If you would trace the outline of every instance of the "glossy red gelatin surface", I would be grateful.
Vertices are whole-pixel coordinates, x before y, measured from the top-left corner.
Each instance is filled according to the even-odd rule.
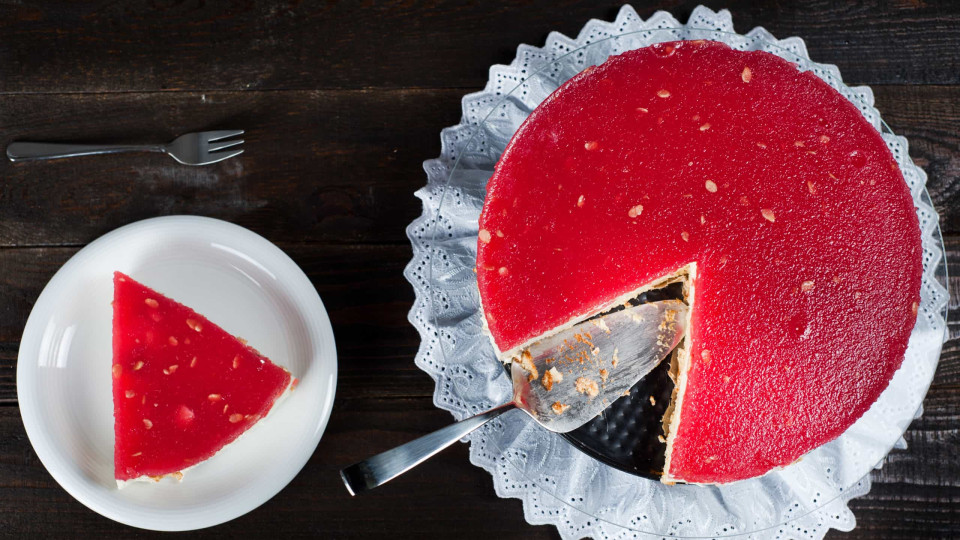
[[[208,459],[265,416],[292,380],[289,373],[194,311],[118,272],[114,274],[113,363],[113,386],[115,429],[115,477],[120,481],[145,476],[157,477],[175,473]]]
[[[619,297],[693,262],[697,263],[694,306],[688,339],[693,353],[666,478],[698,483],[720,483],[756,476],[792,462],[810,450],[838,436],[869,408],[900,366],[917,311],[922,270],[919,224],[904,178],[882,138],[851,103],[817,77],[776,56],[761,52],[740,52],[714,42],[675,42],[624,53],[571,79],[540,105],[515,134],[491,177],[480,222],[477,265],[479,288],[488,327],[500,351],[507,351],[572,320],[595,313]]]

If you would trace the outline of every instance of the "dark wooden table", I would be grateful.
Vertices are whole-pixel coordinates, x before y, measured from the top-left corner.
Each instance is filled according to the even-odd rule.
[[[555,538],[554,528],[526,524],[519,501],[496,498],[489,475],[468,463],[466,446],[459,444],[403,478],[363,497],[349,498],[336,475],[339,467],[447,424],[452,417],[432,405],[433,382],[412,364],[419,337],[405,319],[414,294],[400,273],[412,254],[403,229],[421,210],[412,193],[426,181],[420,163],[439,154],[439,130],[460,120],[460,96],[483,87],[490,64],[510,62],[519,43],[541,44],[552,29],[573,35],[589,18],[613,19],[618,3],[525,1],[423,2],[128,0],[39,3],[23,0],[0,5],[0,145],[16,139],[163,140],[184,132],[213,128],[246,128],[247,151],[242,157],[207,168],[185,168],[160,155],[134,155],[25,164],[0,163],[0,534],[124,537],[146,533],[112,522],[83,507],[56,484],[35,456],[21,424],[15,387],[16,357],[23,325],[42,287],[65,260],[103,233],[139,219],[168,214],[200,214],[232,221],[266,236],[292,256],[314,282],[333,320],[340,357],[339,386],[331,423],[310,462],[286,489],[259,509],[208,532],[225,535],[308,535],[324,538],[422,537],[427,538]],[[706,1],[707,5],[731,9],[739,32],[761,24],[778,36],[802,35],[814,60],[837,64],[848,82],[871,85],[886,122],[911,141],[910,154],[930,174],[929,189],[940,215],[953,272],[960,268],[960,4],[919,0],[876,0],[855,6],[841,1],[797,2]],[[873,491],[852,504],[859,523],[851,538],[960,538],[960,343],[952,339],[946,346],[922,416],[907,432],[908,451],[895,451],[873,478]],[[662,6],[684,21],[696,3],[674,1]],[[641,16],[650,16],[657,7],[637,4]],[[951,319],[960,320],[954,301]]]

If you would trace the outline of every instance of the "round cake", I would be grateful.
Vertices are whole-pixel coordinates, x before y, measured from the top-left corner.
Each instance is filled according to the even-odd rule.
[[[502,360],[509,360],[535,341],[669,282],[683,281],[690,310],[687,338],[673,359],[674,395],[664,420],[667,445],[664,482],[723,483],[757,476],[791,463],[818,446],[836,438],[871,406],[900,366],[919,307],[922,264],[920,230],[910,194],[898,166],[879,133],[850,102],[821,79],[770,53],[737,51],[714,41],[670,42],[627,52],[576,75],[536,108],[513,137],[490,180],[479,226],[477,277],[486,324]]]

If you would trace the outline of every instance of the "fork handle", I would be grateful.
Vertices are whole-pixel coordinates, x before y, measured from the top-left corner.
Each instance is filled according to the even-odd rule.
[[[128,145],[116,144],[112,145],[94,144],[77,144],[30,142],[14,142],[7,147],[6,154],[11,161],[41,160],[68,157],[129,152],[165,152],[164,145]]]
[[[494,418],[516,407],[512,402],[461,421],[350,466],[340,471],[341,478],[351,495],[370,490],[400,475],[431,457]]]

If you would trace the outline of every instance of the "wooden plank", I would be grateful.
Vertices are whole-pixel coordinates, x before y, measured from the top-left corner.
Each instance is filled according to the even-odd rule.
[[[844,538],[878,540],[911,539],[956,538],[960,532],[958,525],[960,521],[960,489],[955,487],[937,488],[926,486],[913,486],[895,483],[891,484],[874,484],[871,493],[862,498],[856,499],[849,505],[857,519],[857,528],[850,533],[839,533],[834,531],[827,537],[838,539]],[[949,451],[955,452],[955,444]]]
[[[946,251],[946,257],[949,276],[949,288],[950,298],[948,306],[948,330],[950,339],[955,339],[960,337],[960,306],[960,273],[960,236],[949,235],[944,237],[944,247]]]
[[[877,104],[883,118],[896,133],[908,139],[910,156],[928,175],[927,189],[941,218],[941,226],[945,234],[954,234],[960,232],[960,136],[956,127],[960,122],[960,86],[918,88],[906,86],[873,86]]]
[[[554,530],[524,525],[519,502],[497,500],[487,473],[468,464],[466,445],[456,445],[403,477],[371,493],[347,499],[335,471],[365,455],[386,449],[449,423],[449,413],[435,409],[429,398],[378,399],[373,397],[351,400],[341,387],[327,432],[309,463],[285,490],[261,508],[218,529],[222,534],[317,534],[342,538],[363,538],[413,534],[429,537],[445,537],[444,531],[456,530],[467,538],[509,537],[556,538]],[[960,514],[960,486],[956,481],[960,465],[952,458],[957,442],[955,428],[946,430],[937,443],[919,444],[915,435],[908,435],[912,449],[894,452],[882,471],[875,473],[872,493],[852,503],[859,522],[854,538],[919,538],[946,537],[955,532]],[[113,537],[130,533],[128,529],[98,516],[72,499],[49,477],[30,448],[15,407],[0,407],[0,489],[5,493],[5,504],[0,507],[0,529],[31,535],[46,535],[71,527]],[[958,405],[955,391],[953,401],[927,410],[926,418],[956,426]]]
[[[274,240],[340,242],[406,242],[404,227],[421,212],[421,204],[412,194],[426,182],[421,161],[440,155],[440,129],[459,121],[461,90],[400,90],[384,92],[362,90],[326,92],[139,93],[7,96],[0,101],[0,145],[16,140],[164,141],[186,132],[220,128],[245,128],[245,154],[209,167],[186,167],[161,154],[134,154],[13,163],[0,159],[0,245],[82,245],[120,225],[155,215],[198,214],[234,221]]]
[[[171,138],[178,133],[217,127],[246,127],[246,154],[210,167],[183,167],[162,155],[126,155],[25,163],[0,162],[0,246],[81,245],[114,228],[142,218],[171,214],[199,214],[234,221],[276,241],[345,243],[368,242],[406,243],[404,229],[422,210],[412,193],[426,182],[421,161],[440,155],[439,130],[459,121],[461,90],[363,90],[357,91],[76,94],[9,96],[0,101],[0,145],[19,139],[145,140]],[[911,155],[928,170],[930,191],[947,233],[960,232],[960,139],[953,127],[960,124],[960,86],[875,86],[879,107],[895,130],[909,139]]]
[[[400,2],[206,2],[167,4],[136,0],[125,2],[25,2],[0,7],[0,63],[10,67],[0,79],[1,92],[289,89],[388,87],[481,87],[491,64],[510,62],[521,42],[541,46],[551,30],[575,35],[590,18],[613,20],[621,3],[568,2],[462,2],[447,0],[414,3]],[[946,3],[874,0],[855,4],[836,2],[811,4],[784,2],[758,4],[747,0],[705,1],[715,9],[730,8],[739,32],[761,24],[780,37],[803,36],[815,60],[839,65],[847,80],[864,83],[922,83],[955,84],[960,82],[960,5]],[[668,7],[680,21],[685,21],[699,0]],[[640,16],[649,17],[657,8],[639,6]]]

